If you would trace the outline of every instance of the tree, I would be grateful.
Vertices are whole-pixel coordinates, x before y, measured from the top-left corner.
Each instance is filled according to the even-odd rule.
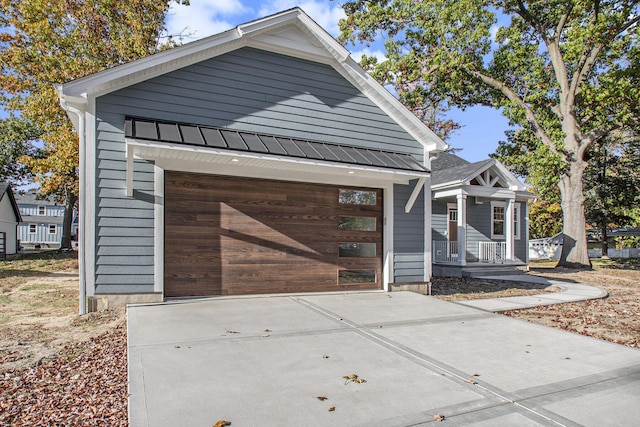
[[[487,1],[477,0],[354,0],[343,4],[347,17],[340,21],[341,39],[345,42],[371,42],[381,35],[386,38],[387,60],[379,64],[373,58],[364,58],[363,63],[379,81],[396,87],[414,82],[421,91],[415,96],[441,97],[458,106],[483,105],[499,108],[510,121],[535,137],[540,145],[560,162],[558,183],[563,213],[563,250],[559,264],[569,267],[589,267],[584,209],[583,176],[588,163],[585,154],[590,147],[614,131],[627,128],[637,122],[640,88],[637,84],[638,76],[640,8],[637,1],[553,0],[544,2],[520,0]]]
[[[636,226],[633,210],[640,204],[640,139],[632,135],[621,134],[612,134],[606,139],[601,140],[591,148],[589,154],[590,164],[585,173],[586,221],[599,231],[603,256],[608,256],[608,229],[616,227]]]
[[[26,144],[25,141],[29,141],[35,139],[40,133],[39,129],[32,123],[17,117],[10,116],[0,121],[0,182],[9,182],[14,185],[26,185],[31,177],[30,171],[21,160],[26,156],[31,155],[35,149],[31,144]]]
[[[34,175],[42,195],[52,195],[66,205],[64,222],[62,248],[70,248],[72,213],[78,197],[78,142],[70,122],[61,107],[53,85],[65,82],[149,55],[172,44],[161,45],[159,41],[165,30],[164,20],[170,1],[130,0],[123,2],[107,0],[0,0],[0,68],[1,107],[13,114],[18,121],[32,125],[29,132],[17,134],[6,145],[3,137],[3,150],[11,154],[13,161],[19,153],[22,162]],[[12,169],[19,168],[18,163],[13,163]]]

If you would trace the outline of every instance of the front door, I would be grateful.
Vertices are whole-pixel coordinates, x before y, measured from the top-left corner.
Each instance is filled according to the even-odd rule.
[[[447,256],[450,258],[457,258],[458,250],[457,246],[458,236],[458,212],[456,207],[448,207],[448,251]]]

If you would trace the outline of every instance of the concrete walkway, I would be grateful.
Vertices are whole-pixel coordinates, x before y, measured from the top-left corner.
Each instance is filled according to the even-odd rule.
[[[493,279],[497,280],[536,283],[548,286],[554,285],[562,289],[560,292],[535,295],[531,296],[521,296],[483,299],[463,301],[457,301],[457,303],[487,311],[494,312],[503,312],[509,310],[514,310],[571,302],[603,298],[607,296],[607,292],[599,288],[578,283],[565,281],[548,279],[542,277],[523,274],[520,275],[504,276],[483,276],[482,279]]]
[[[232,426],[411,426],[440,425],[433,416],[444,415],[446,426],[606,426],[637,425],[640,415],[640,351],[623,346],[409,292],[364,292],[283,296],[228,297],[128,307],[129,412],[130,426],[211,426],[219,420],[229,420]],[[367,381],[360,384],[342,377],[354,374]]]

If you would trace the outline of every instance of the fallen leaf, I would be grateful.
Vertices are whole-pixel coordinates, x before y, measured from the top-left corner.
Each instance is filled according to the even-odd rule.
[[[481,374],[475,373],[473,374],[472,375],[472,376],[477,377],[481,376],[479,375]]]
[[[226,330],[226,333],[231,334],[238,334],[239,332],[231,330]]]
[[[437,414],[433,415],[434,420],[438,421],[440,422],[445,420],[445,416],[441,414]]]
[[[330,412],[336,411],[335,410],[335,406],[331,406],[333,407],[329,407],[328,410]]]
[[[324,396],[317,396],[317,399],[321,401],[327,400],[328,398]]]
[[[570,360],[571,358],[567,356],[568,357],[563,358],[566,360]]]
[[[267,334],[263,334],[262,337],[268,337],[271,335]]]
[[[212,427],[223,427],[231,425],[231,422],[229,421],[224,420],[220,420],[216,422]]]
[[[365,379],[361,378],[356,374],[350,374],[342,377],[347,381],[345,381],[345,385],[349,383],[349,382],[353,382],[361,384],[361,383],[365,383],[367,382]]]
[[[323,354],[323,359],[328,359],[329,357],[329,356],[325,354],[324,356]]]
[[[264,332],[273,332],[269,329],[265,329]]]
[[[466,382],[473,385],[477,384],[477,382],[473,380],[468,380],[470,379],[464,381]]]

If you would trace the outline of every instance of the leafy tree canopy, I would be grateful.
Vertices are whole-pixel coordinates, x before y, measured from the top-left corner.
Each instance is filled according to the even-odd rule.
[[[12,135],[2,138],[2,152],[12,159],[20,155],[22,163],[34,174],[43,194],[52,194],[65,201],[69,213],[77,199],[78,141],[70,122],[61,107],[53,85],[65,82],[149,55],[168,45],[161,46],[158,41],[165,31],[164,20],[170,1],[140,0],[115,1],[109,0],[0,0],[0,107],[14,116],[2,122],[2,128],[16,128]],[[32,143],[37,140],[41,149],[34,151]],[[68,230],[65,218],[65,236],[70,235],[70,219]],[[17,171],[21,166],[11,166]]]
[[[640,7],[637,1],[562,0],[538,1],[514,0],[356,0],[346,2],[343,6],[347,16],[340,23],[342,41],[368,43],[384,38],[388,59],[380,64],[373,58],[363,58],[362,64],[382,83],[395,85],[402,101],[410,107],[443,99],[463,109],[471,105],[483,105],[499,108],[522,133],[512,134],[512,155],[528,153],[530,158],[520,161],[520,168],[536,166],[538,174],[557,173],[563,216],[564,245],[560,263],[566,266],[591,266],[587,254],[584,208],[583,177],[588,161],[585,155],[590,147],[611,133],[636,126],[638,121],[640,38]]]

